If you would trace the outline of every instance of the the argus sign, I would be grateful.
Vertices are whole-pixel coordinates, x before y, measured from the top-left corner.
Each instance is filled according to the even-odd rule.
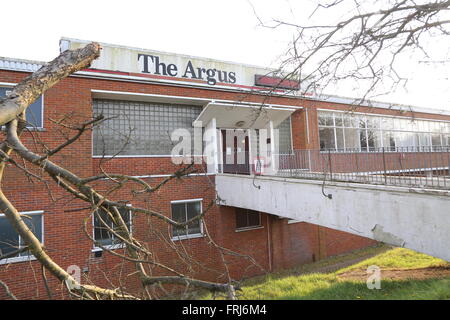
[[[234,87],[239,86],[239,90],[253,90],[255,85],[265,87],[273,87],[273,81],[278,85],[277,79],[271,79],[266,75],[271,75],[274,70],[266,68],[206,58],[139,48],[128,47],[111,44],[101,43],[102,51],[101,56],[92,63],[89,72],[101,71],[103,75],[110,73],[113,77],[123,77],[123,73],[130,77],[139,77],[143,80],[162,82],[193,82],[201,86]],[[61,38],[60,47],[62,52],[69,49],[76,49],[86,46],[90,41],[66,38]],[[255,82],[255,75],[264,75],[259,84]]]
[[[138,54],[138,60],[141,64],[141,72],[158,75],[175,77],[179,77],[191,79],[206,80],[209,85],[214,85],[217,83],[229,83],[233,84],[236,83],[236,76],[235,72],[222,71],[215,68],[206,68],[194,65],[192,61],[189,59],[185,66],[178,66],[172,63],[166,63],[162,61],[159,56],[147,54]]]

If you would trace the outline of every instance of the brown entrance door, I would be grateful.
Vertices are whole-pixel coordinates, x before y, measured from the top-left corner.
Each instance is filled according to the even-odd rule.
[[[222,134],[223,158],[223,173],[245,174],[250,175],[249,154],[249,142],[248,133],[246,130],[238,129],[225,129],[221,130]]]

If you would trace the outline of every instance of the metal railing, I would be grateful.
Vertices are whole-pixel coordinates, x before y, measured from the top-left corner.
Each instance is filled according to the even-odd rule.
[[[219,172],[237,174],[254,174],[278,176],[292,178],[361,183],[439,189],[450,189],[450,147],[440,147],[436,149],[412,147],[398,147],[390,149],[378,148],[372,148],[368,151],[350,150],[341,151],[331,150],[326,151],[320,150],[295,150],[289,153],[281,153],[263,156],[254,156],[245,151],[239,152],[235,157],[231,157],[231,162],[219,163]]]
[[[416,187],[439,189],[450,189],[450,147],[440,147],[432,152],[430,148],[406,147],[397,147],[393,149],[375,148],[365,152],[347,150],[343,151],[295,150],[290,154],[275,154],[275,170],[270,173],[285,177],[309,179],[317,179],[331,181],[336,181]]]

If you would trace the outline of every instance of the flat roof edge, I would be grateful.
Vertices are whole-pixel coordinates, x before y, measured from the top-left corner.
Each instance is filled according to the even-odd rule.
[[[274,96],[303,99],[317,101],[359,106],[366,107],[371,107],[383,109],[388,109],[397,111],[414,112],[446,116],[450,116],[450,110],[435,108],[429,108],[396,103],[382,102],[368,99],[363,101],[362,103],[354,104],[360,99],[341,96],[326,94],[315,96],[300,96],[281,94],[282,95],[274,94]],[[16,71],[23,72],[34,72],[47,63],[47,62],[14,58],[4,57],[0,57],[0,70]],[[71,40],[89,43],[91,41],[62,37],[61,40]],[[114,79],[117,78],[113,75],[102,74],[102,77],[106,77]],[[83,77],[83,71],[75,73],[75,75]],[[237,65],[252,66],[234,62],[230,62]],[[128,48],[127,46],[113,45],[114,46]],[[128,81],[125,79],[117,79],[117,81]],[[264,92],[255,92],[255,94],[264,94]],[[187,57],[195,57],[193,56],[184,55]],[[264,68],[257,66],[253,66],[251,67]],[[219,61],[221,60],[210,59],[215,61]]]

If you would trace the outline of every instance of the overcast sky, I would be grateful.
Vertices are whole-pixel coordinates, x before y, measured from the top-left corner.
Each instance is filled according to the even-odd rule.
[[[2,41],[0,47],[0,56],[43,61],[49,61],[58,55],[60,37],[68,37],[198,56],[216,59],[270,67],[276,66],[277,59],[285,50],[293,35],[292,31],[286,28],[269,29],[260,26],[253,10],[265,21],[275,18],[296,22],[306,18],[308,14],[315,6],[315,0],[252,0],[253,7],[245,0],[146,0],[79,0],[75,1],[25,0],[2,1],[0,8],[1,12],[0,27],[2,31]],[[402,91],[379,100],[383,100],[426,107],[431,107],[450,110],[449,75],[449,64],[437,64],[430,66],[424,63],[412,65],[406,61],[405,69],[411,79],[408,92]],[[448,52],[450,46],[446,43],[436,44]],[[338,95],[349,96],[352,92],[333,92]]]

